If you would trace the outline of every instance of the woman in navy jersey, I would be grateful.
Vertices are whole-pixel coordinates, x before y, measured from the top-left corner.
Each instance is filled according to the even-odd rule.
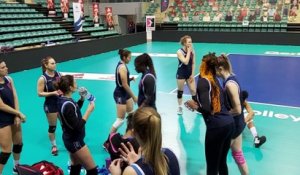
[[[120,60],[117,65],[115,71],[115,77],[116,87],[113,94],[117,109],[117,117],[115,122],[114,122],[110,131],[110,134],[113,133],[117,132],[118,128],[122,126],[124,123],[125,114],[127,113],[128,114],[133,112],[133,102],[135,103],[137,102],[137,98],[133,93],[130,87],[130,81],[134,80],[134,78],[130,78],[130,74],[129,70],[126,65],[127,64],[131,61],[131,52],[128,50],[124,49],[120,49],[118,53],[119,53],[120,57]],[[107,150],[109,145],[108,141],[110,137],[104,142],[103,147]]]
[[[57,102],[58,97],[60,94],[60,92],[54,88],[53,83],[59,80],[61,76],[59,72],[56,71],[56,64],[55,59],[49,56],[41,60],[42,72],[43,73],[41,76],[38,80],[37,85],[37,93],[39,97],[45,97],[44,108],[45,114],[46,112],[47,120],[49,125],[48,130],[48,136],[52,145],[51,152],[54,156],[58,155],[58,151],[56,143],[56,139],[55,134],[57,122],[57,113],[58,115]]]
[[[126,65],[130,62],[131,58],[131,52],[125,49],[120,49],[119,51],[120,59],[115,70],[116,87],[113,94],[114,98],[117,108],[117,118],[113,125],[111,129],[111,133],[116,132],[119,127],[121,127],[124,122],[125,114],[133,112],[133,102],[136,103],[137,99],[130,88],[130,81],[134,80],[134,78],[130,78],[130,73]]]
[[[177,91],[178,109],[177,113],[181,116],[183,112],[182,109],[182,99],[184,87],[185,82],[188,86],[193,100],[196,100],[196,90],[194,78],[195,58],[196,58],[194,50],[192,44],[192,40],[190,36],[186,35],[180,39],[180,42],[182,46],[177,52],[178,62],[179,60],[178,65],[176,77],[177,81],[177,87],[178,85]]]
[[[152,59],[151,58],[147,53],[138,56],[135,60],[135,68],[138,73],[142,73],[142,76],[139,85],[138,104],[139,107],[149,106],[154,108],[155,110],[156,108],[156,75]]]
[[[8,69],[5,62],[2,60],[0,60],[0,146],[1,150],[0,155],[0,175],[2,175],[2,171],[10,156],[11,152],[13,152],[14,163],[14,167],[13,172],[16,173],[15,167],[19,162],[23,144],[22,139],[22,132],[20,123],[25,121],[25,115],[21,112],[20,112],[18,99],[14,83],[12,78],[8,76]]]
[[[200,66],[200,74],[197,86],[197,95],[198,99],[197,102],[190,100],[185,103],[186,106],[191,109],[202,113],[206,125],[205,146],[205,150],[207,169],[207,175],[216,175],[220,174],[225,175],[229,175],[228,170],[226,158],[230,147],[232,135],[234,131],[234,122],[233,118],[229,113],[226,107],[226,103],[223,91],[221,86],[218,81],[216,77],[216,72],[215,67],[217,64],[217,58],[213,52],[203,56],[202,62]]]
[[[60,90],[63,94],[58,99],[57,105],[59,112],[59,117],[61,124],[63,133],[62,138],[65,146],[70,155],[71,164],[70,175],[79,175],[81,170],[82,165],[87,171],[87,175],[97,175],[97,168],[89,150],[87,146],[84,141],[85,133],[85,125],[87,121],[95,106],[94,101],[90,102],[83,116],[80,110],[83,104],[84,100],[83,95],[76,103],[72,98],[72,94],[77,91],[77,84],[72,75],[65,75],[55,84],[56,88]]]
[[[241,87],[236,77],[233,73],[232,68],[230,61],[227,56],[223,55],[222,55],[217,58],[218,63],[216,67],[217,72],[220,77],[224,80],[224,84],[223,86],[227,100],[228,104],[227,109],[228,107],[229,111],[233,117],[235,122],[235,131],[232,138],[231,148],[232,152],[232,155],[235,160],[235,161],[239,168],[241,174],[243,175],[247,175],[249,174],[249,170],[245,159],[243,154],[242,145],[242,133],[246,125],[244,118],[243,107],[244,109],[242,98]]]
[[[178,161],[176,156],[170,149],[166,148],[162,148],[161,118],[154,108],[148,107],[142,107],[137,109],[133,115],[132,121],[133,123],[133,131],[134,135],[141,147],[137,154],[134,150],[133,147],[129,142],[125,147],[125,144],[122,144],[122,149],[118,149],[122,152],[123,159],[115,159],[111,164],[109,169],[110,169],[112,175],[138,175],[142,174],[151,175],[179,175],[180,171]],[[121,170],[121,165],[122,161],[125,161],[129,164],[122,173]]]

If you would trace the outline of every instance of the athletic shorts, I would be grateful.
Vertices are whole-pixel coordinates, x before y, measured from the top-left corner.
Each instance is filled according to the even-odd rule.
[[[190,78],[191,74],[176,74],[176,79],[185,79],[186,80]]]
[[[246,125],[245,121],[244,120],[244,116],[242,115],[238,115],[240,116],[234,116],[233,118],[235,122],[235,132],[233,134],[232,138],[234,139],[240,135],[243,131]]]
[[[76,152],[85,146],[85,142],[82,140],[72,140],[74,141],[67,140],[63,140],[65,146],[68,151],[73,154],[74,153]]]
[[[58,105],[55,103],[56,104],[52,103],[46,103],[45,101],[44,105],[44,109],[45,113],[54,113],[58,112]]]
[[[114,92],[114,96],[113,94],[116,105],[117,104],[126,104],[127,100],[129,100],[131,98],[127,93],[123,93],[115,91]]]

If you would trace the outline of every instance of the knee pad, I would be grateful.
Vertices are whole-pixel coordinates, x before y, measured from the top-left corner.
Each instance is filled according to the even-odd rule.
[[[246,123],[247,125],[252,122],[253,122],[253,119],[251,120]]]
[[[87,174],[85,175],[98,175],[98,171],[96,166],[95,168],[88,170],[87,169]]]
[[[12,153],[8,153],[2,152],[0,154],[0,164],[5,165],[7,162],[11,154]]]
[[[233,150],[232,155],[235,161],[238,165],[242,165],[247,161],[245,159],[242,151],[234,151]]]
[[[21,153],[23,145],[24,144],[14,144],[13,147],[13,153],[17,153],[17,154]]]
[[[113,127],[117,129],[123,125],[124,121],[124,119],[119,118],[118,117],[114,123],[113,122]]]
[[[183,92],[183,91],[178,90],[177,93],[177,98],[180,99],[182,98]]]
[[[48,131],[50,133],[54,133],[56,129],[56,126],[49,126]]]

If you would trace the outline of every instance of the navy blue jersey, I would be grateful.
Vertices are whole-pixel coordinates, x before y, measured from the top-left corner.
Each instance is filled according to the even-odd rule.
[[[237,137],[243,130],[245,128],[246,124],[244,120],[244,115],[243,111],[244,107],[242,104],[242,100],[241,87],[237,79],[234,75],[230,75],[224,82],[224,86],[227,103],[228,104],[227,107],[229,110],[233,108],[232,103],[227,93],[226,86],[227,83],[230,82],[231,82],[237,85],[239,94],[239,98],[241,107],[241,114],[234,116],[234,117],[236,128],[235,135],[234,133],[233,138]]]
[[[42,76],[44,78],[45,84],[44,88],[44,92],[52,92],[56,90],[53,85],[53,83],[59,80],[61,76],[60,73],[59,73],[55,71],[55,73],[53,77],[49,76],[45,71]],[[45,103],[50,104],[54,104],[54,106],[57,102],[57,96],[53,95],[54,96],[45,97]]]
[[[4,83],[2,84],[0,84],[0,96],[4,104],[5,104],[11,107],[11,108],[15,108],[14,97],[11,83],[8,77],[4,77]],[[1,127],[13,124],[14,123],[14,119],[15,115],[13,114],[8,113],[0,110],[0,127]]]
[[[220,112],[213,114],[212,113],[211,91],[212,89],[211,84],[209,80],[200,76],[199,77],[199,78],[197,86],[197,95],[198,99],[199,107],[198,111],[202,113],[203,117],[208,129],[222,127],[226,125],[230,124],[234,122],[233,118],[229,113],[226,107],[226,102],[224,93],[220,84],[219,85],[219,81],[215,78],[215,81],[219,89],[220,93],[218,98],[220,99],[221,108]]]
[[[139,107],[140,106],[143,104],[144,104],[144,106],[152,107],[156,109],[156,78],[148,69],[142,76],[139,85],[138,102],[137,102]]]
[[[192,74],[193,58],[194,57],[193,52],[191,52],[189,61],[187,65],[186,65],[180,61],[179,57],[178,60],[178,67],[176,77],[178,79],[188,79],[191,75]],[[182,53],[185,58],[187,54],[187,52],[185,52],[182,48],[178,50]]]
[[[120,61],[119,61],[117,66],[115,70],[115,77],[116,87],[114,91],[114,95],[118,97],[123,96],[121,97],[125,96],[129,96],[128,95],[126,91],[122,85],[121,77],[119,73],[119,69],[121,65],[124,65],[126,67],[127,73],[127,83],[129,87],[130,85],[130,79],[129,77],[130,73],[125,63],[124,63]]]
[[[180,175],[180,170],[178,160],[176,156],[171,150],[167,148],[163,148],[162,150],[166,157],[167,157],[168,167],[169,167],[168,171],[168,175]],[[155,175],[153,169],[153,168],[151,165],[144,163],[143,158],[140,158],[138,161],[130,165],[135,171],[138,175]]]
[[[58,97],[58,101],[57,103],[59,111],[59,117],[61,124],[63,132],[63,137],[64,141],[66,140],[71,141],[78,140],[82,140],[85,136],[85,120],[82,119],[82,115],[80,109],[83,105],[83,101],[79,100],[76,104],[72,98],[62,97]]]

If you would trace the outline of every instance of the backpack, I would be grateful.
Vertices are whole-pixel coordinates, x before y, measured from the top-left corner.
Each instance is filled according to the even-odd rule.
[[[41,161],[36,163],[31,166],[27,165],[19,165],[16,167],[19,175],[64,175],[63,170],[52,163],[47,161]]]
[[[110,155],[111,159],[112,160],[116,160],[114,159],[120,158],[121,153],[119,152],[118,148],[122,148],[121,145],[121,143],[124,143],[126,145],[127,142],[130,142],[132,145],[136,153],[138,153],[139,145],[136,139],[134,138],[126,138],[128,139],[123,138],[121,134],[117,133],[111,133],[109,136],[109,144],[107,150]]]

